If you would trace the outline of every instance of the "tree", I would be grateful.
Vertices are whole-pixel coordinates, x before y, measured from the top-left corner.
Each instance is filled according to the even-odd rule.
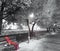
[[[18,21],[16,20],[15,15],[22,10],[21,9],[24,10],[24,8],[29,7],[28,5],[30,5],[29,3],[28,4],[26,4],[27,2],[23,1],[21,2],[21,0],[1,0],[1,2],[2,3],[0,7],[2,8],[0,9],[0,15],[1,17],[0,17],[1,19],[0,19],[1,21],[0,21],[0,28],[2,27],[2,19],[4,19],[7,20],[10,23],[10,22],[15,22],[15,21]],[[28,0],[29,1],[29,0]],[[0,29],[1,30],[1,29]],[[0,31],[1,32],[1,31]]]

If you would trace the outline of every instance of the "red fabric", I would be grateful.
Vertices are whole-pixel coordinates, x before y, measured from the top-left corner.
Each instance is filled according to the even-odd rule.
[[[14,45],[14,46],[17,51],[18,47],[18,44],[16,42],[12,42],[9,38],[10,37],[6,36],[4,37],[8,44],[10,45]]]
[[[18,48],[18,44],[15,42],[11,42],[12,45],[14,45],[16,51]]]
[[[8,44],[11,45],[11,39],[10,41],[9,37],[6,36],[4,37]]]

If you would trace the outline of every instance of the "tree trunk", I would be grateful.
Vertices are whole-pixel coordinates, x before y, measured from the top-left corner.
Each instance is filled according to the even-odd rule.
[[[3,1],[1,5],[0,16],[0,35],[1,33],[2,28],[2,24],[3,12],[5,3]]]
[[[28,44],[30,41],[30,29],[29,24],[29,20],[27,18],[26,22],[27,20],[28,32]]]
[[[0,34],[1,36],[2,25],[2,19],[0,19]]]
[[[2,25],[2,21],[3,15],[3,11],[0,11],[0,34],[1,36]]]
[[[31,34],[31,36],[35,36],[34,31],[34,27],[36,23],[35,21],[32,27]]]

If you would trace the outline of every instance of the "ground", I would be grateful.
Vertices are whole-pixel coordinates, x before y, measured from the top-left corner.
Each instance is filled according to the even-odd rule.
[[[37,39],[31,39],[30,42],[31,43],[23,42],[19,44],[20,49],[16,51],[60,51],[60,40],[58,36],[51,35],[53,36],[48,36],[44,38],[36,40]]]
[[[57,33],[54,35],[49,35],[49,32],[46,37],[45,35],[43,38],[37,38],[39,39],[35,38],[31,39],[29,43],[27,42],[29,41],[20,42],[19,45],[19,49],[16,51],[60,51],[60,34],[58,33]],[[2,45],[0,45],[0,51],[14,51],[15,50],[11,50],[10,48],[5,47]],[[2,50],[2,49],[3,49],[4,50]]]

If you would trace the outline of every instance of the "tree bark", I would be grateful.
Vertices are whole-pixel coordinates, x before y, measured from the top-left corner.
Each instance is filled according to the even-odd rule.
[[[2,24],[3,12],[5,3],[3,1],[1,5],[0,16],[0,35],[1,33],[2,28]]]
[[[28,44],[30,41],[30,37],[31,39],[30,34],[30,29],[29,24],[29,20],[27,18],[26,22],[27,20],[28,32]]]
[[[0,11],[0,34],[1,36],[2,25],[2,21],[3,15],[3,11]]]
[[[0,19],[0,34],[1,36],[2,25],[2,19]]]

